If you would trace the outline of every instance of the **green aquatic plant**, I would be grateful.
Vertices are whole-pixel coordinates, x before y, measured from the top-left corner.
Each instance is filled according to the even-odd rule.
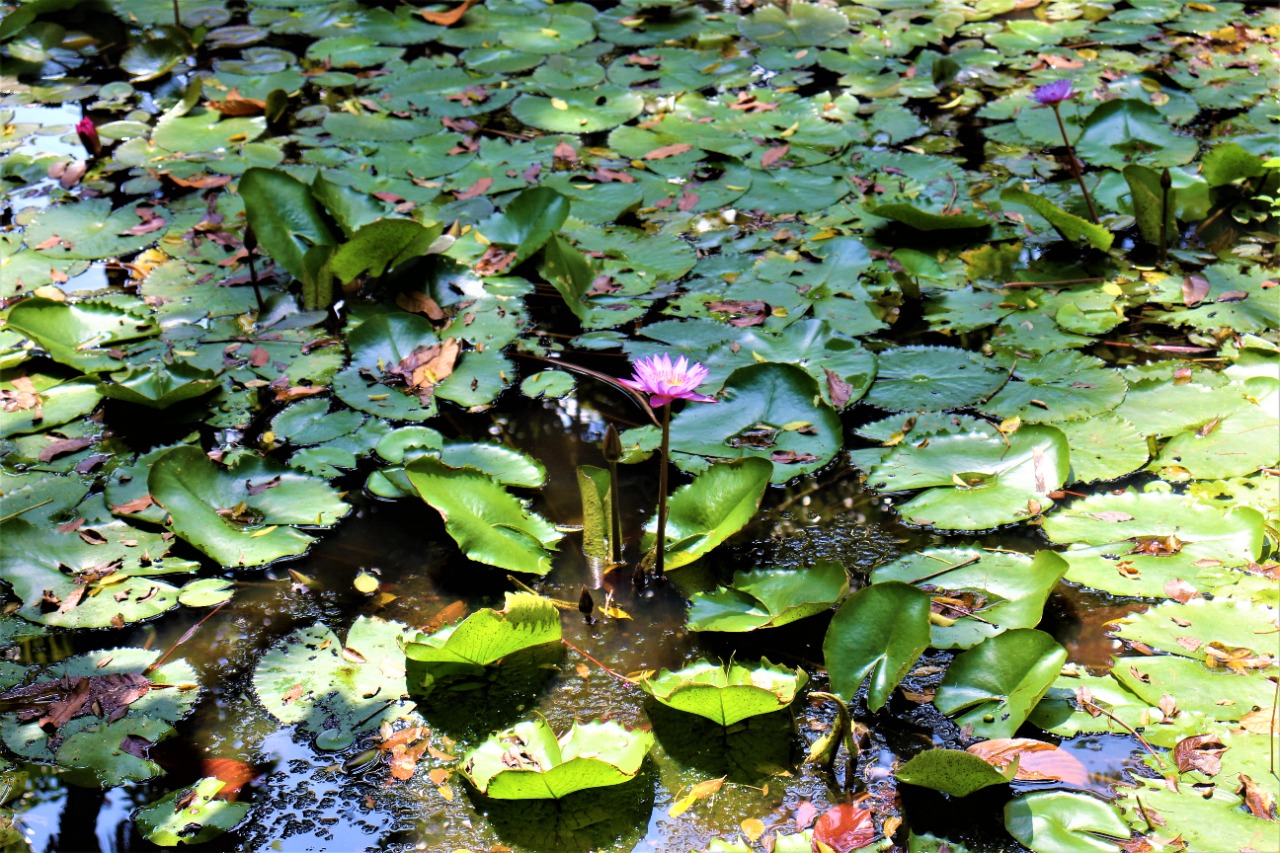
[[[1035,88],[1029,97],[1037,102],[1040,108],[1047,107],[1053,110],[1067,153],[1069,166],[1081,190],[1089,210],[1091,221],[1096,225],[1100,220],[1092,197],[1084,181],[1082,167],[1072,144],[1060,111],[1060,105],[1074,96],[1072,80],[1068,79],[1060,79]]]

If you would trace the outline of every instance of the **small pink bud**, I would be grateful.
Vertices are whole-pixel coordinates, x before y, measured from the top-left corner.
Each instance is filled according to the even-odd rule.
[[[77,123],[75,127],[78,136],[83,146],[91,157],[96,158],[101,155],[103,148],[96,126],[92,119],[86,116]]]

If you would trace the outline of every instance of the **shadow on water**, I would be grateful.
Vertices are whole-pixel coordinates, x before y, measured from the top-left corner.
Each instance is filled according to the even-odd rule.
[[[759,785],[763,780],[792,768],[797,757],[794,748],[794,719],[789,709],[749,718],[727,728],[702,717],[672,709],[650,699],[644,709],[652,723],[655,736],[668,758],[706,778],[727,777],[727,781],[747,785]]]

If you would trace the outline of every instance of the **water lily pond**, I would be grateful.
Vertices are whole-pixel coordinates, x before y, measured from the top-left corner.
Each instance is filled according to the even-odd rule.
[[[0,49],[0,851],[605,851],[1238,852],[1280,850],[1280,621],[1280,11],[1257,3],[1160,0],[755,0],[751,2],[475,0],[429,6],[353,0],[3,0]]]

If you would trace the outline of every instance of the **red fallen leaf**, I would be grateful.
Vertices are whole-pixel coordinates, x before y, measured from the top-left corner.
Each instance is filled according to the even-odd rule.
[[[782,145],[773,147],[764,152],[761,157],[761,164],[763,168],[770,168],[781,159],[789,152],[789,144]]]
[[[406,200],[403,197],[395,193],[388,191],[380,191],[382,192],[372,193],[373,197],[391,204],[397,204]]]
[[[455,191],[455,197],[459,200],[463,200],[477,197],[486,193],[494,182],[492,178],[485,177],[479,179],[471,187],[466,190],[460,191]]]
[[[1105,512],[1091,513],[1090,515],[1100,520],[1113,523],[1118,522],[1132,521],[1134,517],[1126,513],[1118,511],[1103,511]]]
[[[966,750],[999,769],[1005,769],[1015,758],[1019,761],[1015,779],[1023,781],[1059,781],[1082,788],[1088,784],[1088,772],[1084,765],[1069,752],[1049,743],[1028,738],[997,738],[972,745]]]
[[[458,600],[445,606],[435,613],[422,629],[426,632],[431,633],[446,625],[455,624],[463,619],[468,613],[468,608],[465,602]]]
[[[226,116],[233,117],[242,117],[260,115],[265,114],[266,106],[266,101],[242,97],[236,88],[232,88],[224,100],[207,100],[204,105]]]
[[[58,728],[71,720],[90,714],[105,718],[109,722],[115,722],[127,714],[129,705],[146,695],[155,684],[143,674],[130,672],[72,678],[68,677],[13,688],[0,694],[0,712],[16,711],[18,720],[25,723],[35,719],[40,727]]]
[[[825,375],[833,407],[838,410],[844,408],[852,397],[853,386],[845,381],[834,371],[824,368]]]
[[[248,496],[256,496],[281,484],[282,478],[278,475],[256,484],[246,481],[247,490]]]
[[[141,736],[134,734],[128,734],[122,740],[119,746],[120,750],[123,752],[145,760],[149,760],[149,750],[154,744],[149,740]]]
[[[413,313],[425,314],[429,319],[438,322],[444,320],[447,316],[436,301],[425,294],[419,292],[401,291],[396,297],[396,304],[404,310]]]
[[[97,440],[93,437],[81,437],[77,438],[65,438],[54,441],[42,449],[38,457],[41,462],[47,463],[60,456],[75,452],[93,444]]]
[[[146,494],[141,497],[123,504],[111,506],[111,512],[118,514],[130,514],[140,512],[153,505],[154,501],[150,494]]]
[[[1192,307],[1203,301],[1208,294],[1211,288],[1209,281],[1203,276],[1195,274],[1184,276],[1182,287],[1182,294],[1185,306]]]
[[[269,353],[263,348],[256,345],[249,355],[249,364],[254,367],[261,367],[267,364],[270,359]]]
[[[739,92],[736,103],[729,105],[729,108],[735,110],[741,110],[754,113],[758,112],[773,111],[778,108],[778,103],[774,103],[760,102],[755,95],[747,92]]]
[[[219,187],[230,183],[232,177],[224,175],[216,175],[198,174],[182,178],[162,172],[171,182],[181,187],[202,189]]]
[[[166,219],[147,208],[138,208],[136,212],[143,219],[141,223],[118,233],[122,236],[139,236],[154,232],[164,227],[168,224]]]
[[[1196,588],[1184,580],[1176,578],[1165,582],[1163,589],[1166,596],[1180,603],[1184,604],[1193,599],[1203,597]]]
[[[586,293],[586,296],[611,294],[621,290],[621,286],[617,284],[611,276],[605,275],[599,275],[594,278],[590,287]]]
[[[200,768],[201,776],[217,778],[225,784],[213,798],[220,800],[235,801],[240,791],[258,775],[256,770],[253,766],[239,760],[223,758],[202,759]]]
[[[693,149],[693,145],[689,143],[674,143],[651,150],[642,156],[644,160],[656,160],[663,159],[685,153]]]
[[[87,528],[76,531],[83,541],[90,545],[100,545],[107,544],[107,539],[99,531],[90,528]]]
[[[447,27],[457,24],[465,14],[470,9],[481,2],[481,0],[464,0],[460,5],[446,12],[433,12],[425,10],[418,11],[421,17],[429,23]]]
[[[782,450],[780,451],[774,451],[771,455],[771,461],[781,464],[802,464],[817,461],[819,457],[810,453],[797,452],[793,450]]]
[[[57,177],[59,184],[63,189],[70,189],[79,183],[87,171],[88,162],[78,160],[67,163],[57,176],[51,174],[51,177]]]
[[[1275,810],[1275,798],[1271,793],[1256,783],[1247,774],[1239,773],[1238,777],[1242,787],[1239,792],[1244,800],[1246,806],[1255,817],[1273,822],[1277,820]]]
[[[1176,743],[1173,754],[1174,760],[1180,773],[1196,770],[1210,777],[1217,775],[1221,770],[1221,757],[1227,748],[1217,735],[1207,734],[1183,738]]]
[[[1230,291],[1220,295],[1215,302],[1222,303],[1230,303],[1243,301],[1248,298],[1248,293],[1244,291]]]
[[[429,729],[422,727],[414,727],[394,733],[377,748],[391,752],[390,764],[392,777],[405,782],[413,776],[418,762],[429,749]]]
[[[53,248],[64,242],[62,238],[56,235],[50,237],[31,248],[38,250],[45,250]]]
[[[553,158],[558,161],[564,164],[569,165],[576,163],[579,159],[577,152],[567,141],[561,140],[553,149]]]
[[[507,251],[496,245],[496,244],[489,245],[485,252],[477,262],[474,268],[475,273],[480,276],[488,276],[502,274],[508,270],[517,257],[517,251]]]
[[[635,182],[635,178],[628,173],[602,168],[598,168],[593,176],[604,184],[615,180],[620,182],[629,184]]]
[[[823,849],[817,845],[822,844],[836,853],[845,853],[849,851],[866,847],[880,836],[874,825],[873,814],[870,810],[852,804],[842,804],[834,807],[823,813],[814,825],[813,840],[813,850],[818,851]]]
[[[761,300],[719,300],[706,303],[707,310],[718,313],[726,313],[740,316],[739,320],[730,321],[733,325],[737,326],[762,324],[769,311],[768,304]]]
[[[676,206],[679,211],[686,212],[690,210],[698,204],[700,196],[688,189],[685,189],[679,199]]]

